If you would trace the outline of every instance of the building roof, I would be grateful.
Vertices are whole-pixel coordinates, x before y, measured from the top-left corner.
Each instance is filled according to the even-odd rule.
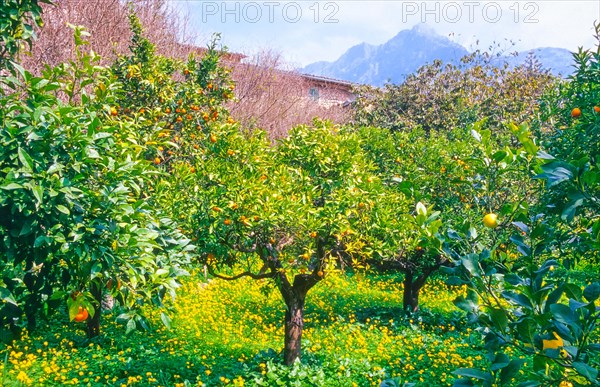
[[[304,78],[309,80],[321,82],[334,84],[349,87],[354,86],[358,86],[359,84],[353,82],[322,76],[311,74],[300,73],[300,75]]]

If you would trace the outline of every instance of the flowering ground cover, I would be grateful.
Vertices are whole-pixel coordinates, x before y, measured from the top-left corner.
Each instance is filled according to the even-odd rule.
[[[470,328],[451,301],[465,289],[448,287],[440,280],[432,281],[424,293],[421,314],[413,319],[402,313],[402,286],[400,278],[392,276],[375,277],[359,275],[351,277],[328,275],[323,286],[310,295],[307,301],[305,328],[303,339],[306,358],[303,363],[290,368],[281,365],[277,356],[282,346],[283,334],[281,301],[267,283],[245,280],[230,282],[219,280],[205,282],[203,276],[194,276],[187,280],[174,305],[172,330],[168,330],[160,324],[158,314],[152,317],[154,330],[147,332],[136,331],[128,335],[123,335],[123,328],[109,314],[102,336],[89,341],[80,324],[69,323],[66,312],[47,322],[47,327],[8,346],[1,347],[3,385],[130,385],[179,386],[197,385],[216,386],[222,385],[377,386],[384,380],[394,377],[421,385],[452,385],[452,371],[458,368],[476,366],[483,362],[480,336]]]

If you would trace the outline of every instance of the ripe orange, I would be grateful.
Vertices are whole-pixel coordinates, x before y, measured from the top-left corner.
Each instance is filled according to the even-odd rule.
[[[227,152],[227,153],[229,156],[233,156],[235,152],[233,150],[229,149]]]
[[[317,233],[314,231],[310,233],[310,237],[312,238],[316,238],[317,237]]]
[[[304,260],[308,260],[310,257],[311,256],[307,253],[304,253],[302,256],[302,257]]]
[[[576,107],[577,108],[572,109],[571,114],[571,115],[573,118],[577,118],[581,116],[581,109]]]
[[[217,142],[217,139],[216,135],[212,134],[211,133],[209,140],[210,138],[210,142],[215,143]]]
[[[324,275],[323,271],[318,271],[317,274],[319,277],[323,277]]]
[[[118,111],[116,107],[111,107],[110,109],[110,113],[112,116],[116,116],[118,113]]]
[[[483,221],[484,226],[490,228],[495,228],[498,226],[498,222],[497,215],[493,213],[489,213],[484,216]]]
[[[564,344],[562,338],[554,332],[553,333],[553,334],[556,339],[543,339],[543,350],[550,349],[557,349],[564,346]]]
[[[600,113],[600,106],[594,106],[594,108],[593,108],[596,113]]]
[[[88,312],[85,308],[81,307],[80,306],[78,312],[76,315],[74,319],[77,322],[81,322],[85,321],[89,317],[89,313]]]
[[[167,107],[165,110],[165,113],[170,114],[171,113],[171,109]]]
[[[176,119],[177,122],[182,122],[183,118],[180,116],[179,115]]]
[[[156,157],[154,160],[154,164],[158,165],[158,163],[159,165],[161,161],[160,158]]]
[[[225,219],[223,222],[224,224],[228,226],[231,225],[232,221],[229,219]]]
[[[186,69],[183,71],[184,75],[189,75],[189,73],[190,73],[188,69]]]

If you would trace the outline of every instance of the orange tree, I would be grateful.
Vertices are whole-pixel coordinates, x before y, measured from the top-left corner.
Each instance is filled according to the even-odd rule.
[[[516,197],[517,205],[503,206],[499,212],[501,225],[487,232],[492,234],[490,239],[477,244],[467,235],[456,232],[456,239],[465,247],[455,257],[458,261],[452,282],[465,283],[469,286],[468,294],[455,300],[456,305],[466,311],[484,327],[485,346],[489,351],[489,370],[459,369],[455,373],[463,377],[454,385],[502,385],[514,383],[517,377],[523,381],[521,386],[557,385],[563,386],[598,384],[597,360],[598,346],[597,322],[599,317],[597,303],[600,293],[599,282],[582,285],[559,269],[561,264],[569,267],[578,254],[576,249],[565,249],[563,225],[551,212],[542,212],[549,208],[546,201],[535,203],[540,194],[538,186],[538,192],[526,192],[534,201],[522,196]],[[559,172],[555,172],[552,165],[555,161],[538,147],[525,125],[512,127],[523,146],[510,152],[525,162],[511,164],[522,170],[524,179],[529,173],[543,172],[536,177],[546,180],[550,188],[556,185]],[[529,363],[525,376],[518,376],[525,362]]]
[[[351,221],[362,209],[371,183],[370,166],[361,154],[356,137],[325,123],[318,122],[311,128],[302,126],[293,129],[288,137],[275,146],[270,144],[264,133],[242,133],[236,125],[225,124],[213,129],[213,138],[205,142],[203,163],[199,163],[194,185],[189,190],[198,206],[194,213],[196,242],[202,254],[202,261],[216,277],[232,280],[243,277],[273,281],[286,305],[284,351],[284,360],[287,365],[300,358],[305,300],[308,292],[332,270],[344,269],[357,262],[363,246],[357,243]]]
[[[95,65],[97,57],[79,50],[85,43],[85,31],[75,28],[77,60],[50,69],[41,77],[35,77],[15,64],[11,75],[2,78],[3,90],[8,90],[2,97],[0,164],[0,256],[2,267],[0,320],[3,330],[7,325],[14,330],[24,324],[21,318],[24,313],[30,326],[34,328],[37,312],[49,313],[67,299],[71,321],[85,309],[90,317],[87,321],[88,336],[99,334],[102,297],[107,289],[129,312],[128,329],[146,325],[145,319],[137,311],[144,300],[160,304],[163,296],[177,287],[176,278],[186,273],[181,268],[188,260],[189,241],[182,236],[174,223],[145,202],[149,176],[154,173],[150,164],[128,149],[119,139],[128,128],[134,134],[138,128],[134,125],[126,128],[119,125],[112,114],[114,91],[119,88],[106,70]]]
[[[423,149],[415,149],[414,141],[418,138],[421,144],[427,141],[422,131],[406,132],[391,132],[387,129],[365,127],[356,130],[356,134],[360,139],[361,150],[374,166],[372,181],[368,192],[369,198],[363,205],[361,213],[364,218],[355,227],[357,231],[370,253],[366,258],[369,264],[379,270],[389,270],[404,272],[403,308],[412,312],[418,309],[419,292],[431,274],[447,261],[441,250],[443,240],[438,232],[441,223],[439,211],[432,212],[423,203],[433,206],[432,196],[433,188],[424,184],[430,174],[419,166],[416,158],[427,157],[431,154]]]
[[[578,69],[572,78],[551,99],[558,102],[542,125],[555,121],[559,127],[538,131],[543,147],[539,146],[526,125],[511,127],[522,146],[518,149],[505,149],[525,162],[508,164],[521,171],[522,180],[529,176],[544,182],[545,190],[536,185],[512,199],[519,206],[503,206],[499,211],[501,226],[491,231],[492,239],[478,246],[472,244],[457,256],[460,263],[455,272],[470,288],[468,295],[456,300],[456,304],[474,317],[484,328],[485,343],[489,353],[489,370],[460,369],[455,372],[462,377],[455,385],[501,385],[513,383],[518,378],[523,386],[557,385],[563,387],[578,385],[595,385],[600,382],[598,356],[600,351],[598,331],[600,283],[593,280],[590,272],[583,281],[571,276],[570,270],[579,262],[584,262],[586,268],[594,268],[599,238],[597,148],[597,108],[597,79],[598,54],[581,50],[575,56]],[[522,369],[525,362],[529,363],[527,368]],[[499,191],[492,188],[491,195]],[[463,234],[459,239],[467,241]]]
[[[386,231],[372,235],[371,242],[381,246],[370,260],[377,269],[399,271],[404,274],[404,308],[410,311],[417,311],[419,293],[429,276],[442,267],[453,264],[444,250],[453,243],[454,231],[446,233],[446,229],[466,230],[476,235],[476,230],[468,227],[469,221],[480,221],[489,209],[502,207],[500,195],[492,197],[486,193],[489,184],[503,187],[505,201],[508,194],[507,186],[514,190],[518,186],[511,180],[502,182],[495,176],[489,176],[494,170],[496,162],[492,160],[492,156],[499,160],[509,155],[502,152],[492,155],[490,148],[492,141],[489,131],[483,131],[485,146],[473,139],[472,132],[482,139],[477,129],[481,130],[482,122],[477,122],[468,128],[428,134],[420,129],[405,131],[393,131],[383,128],[364,127],[357,130],[362,140],[361,145],[367,156],[376,166],[376,173],[382,184],[382,193],[373,209],[378,220],[378,227]],[[488,168],[483,164],[478,167],[474,162],[481,154],[487,154]],[[363,234],[370,235],[368,229]]]
[[[152,182],[150,199],[152,204],[163,208],[176,218],[185,232],[190,232],[190,218],[192,202],[188,200],[187,191],[205,155],[206,145],[217,140],[213,128],[226,122],[233,123],[223,104],[234,98],[234,84],[229,76],[229,70],[221,66],[220,59],[223,51],[218,49],[218,35],[202,53],[201,58],[193,52],[185,63],[156,54],[155,48],[144,35],[137,16],[132,12],[129,17],[132,30],[130,53],[119,57],[110,69],[122,86],[116,94],[112,113],[123,127],[135,125],[139,128],[135,134],[125,129],[119,139],[128,149],[141,152],[144,158],[165,174],[156,175]]]

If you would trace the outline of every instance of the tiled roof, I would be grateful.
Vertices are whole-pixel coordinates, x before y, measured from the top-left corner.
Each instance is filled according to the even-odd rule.
[[[357,86],[358,84],[353,82],[322,76],[317,75],[300,73],[301,76],[306,79],[324,82],[337,84],[345,86]]]

